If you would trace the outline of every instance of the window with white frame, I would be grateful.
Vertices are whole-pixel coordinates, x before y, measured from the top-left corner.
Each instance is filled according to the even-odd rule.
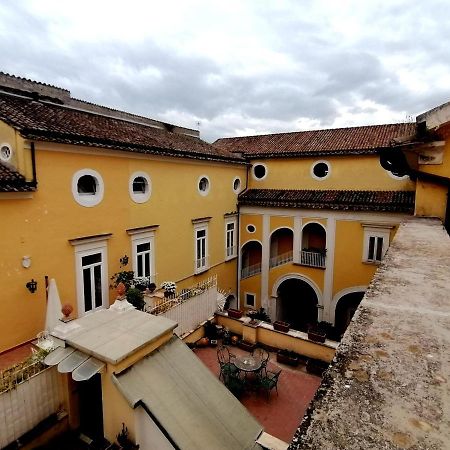
[[[225,220],[225,259],[229,259],[233,258],[237,256],[237,217],[232,217]]]
[[[148,174],[144,172],[135,172],[130,176],[129,183],[129,192],[130,196],[134,202],[139,203],[143,203],[147,201],[150,197],[151,193],[151,182],[150,178]]]
[[[94,207],[102,201],[104,193],[104,184],[101,175],[96,171],[92,169],[82,169],[75,173],[72,178],[72,193],[76,202],[82,206],[87,207]]]
[[[390,230],[394,226],[384,225],[377,226],[372,224],[368,225],[363,224],[364,230],[363,260],[364,262],[377,264],[381,262],[389,246]]]
[[[200,222],[194,224],[194,241],[195,246],[194,250],[195,254],[194,265],[194,271],[196,274],[204,271],[209,268],[208,255],[208,223],[204,221]]]
[[[75,248],[75,261],[77,290],[78,312],[79,316],[104,308],[108,307],[107,256],[107,240],[110,235],[83,239],[77,239],[70,241]]]
[[[150,226],[137,229],[130,229],[126,232],[131,236],[132,256],[132,269],[136,277],[147,277],[150,282],[155,282],[155,243],[154,245],[155,237],[155,230],[158,226]]]
[[[254,308],[256,304],[256,294],[246,292],[245,295],[245,306],[248,307]]]

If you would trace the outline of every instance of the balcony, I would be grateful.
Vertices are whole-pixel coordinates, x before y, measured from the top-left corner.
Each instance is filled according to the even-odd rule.
[[[322,252],[306,250],[302,250],[300,253],[300,264],[306,266],[320,268],[325,268],[325,264],[326,258],[325,251]]]
[[[269,268],[271,268],[279,266],[293,261],[293,253],[294,252],[290,251],[285,253],[271,257],[269,263]]]
[[[241,279],[248,278],[254,275],[261,273],[261,263],[259,263],[245,267],[241,269]]]

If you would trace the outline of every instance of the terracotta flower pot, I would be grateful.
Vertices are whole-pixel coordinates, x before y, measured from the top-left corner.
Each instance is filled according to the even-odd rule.
[[[287,332],[290,330],[290,324],[286,322],[280,321],[276,321],[274,322],[273,323],[273,327],[276,331]]]
[[[243,313],[242,311],[230,308],[229,310],[228,308],[228,317],[238,319],[242,317]]]

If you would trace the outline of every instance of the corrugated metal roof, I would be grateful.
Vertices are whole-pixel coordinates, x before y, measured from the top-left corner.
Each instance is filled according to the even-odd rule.
[[[168,343],[121,374],[115,376],[116,384],[132,406],[137,407],[140,402],[144,403],[181,450],[196,450],[200,449],[217,450],[239,450],[259,448],[255,441],[264,429],[244,407],[207,368],[180,339],[174,337]]]

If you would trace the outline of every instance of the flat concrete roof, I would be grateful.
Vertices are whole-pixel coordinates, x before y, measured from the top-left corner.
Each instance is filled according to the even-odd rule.
[[[401,225],[383,262],[376,274],[348,329],[305,417],[291,444],[290,449],[344,450],[391,449],[437,450],[450,448],[450,249],[450,239],[439,220],[415,218]]]
[[[111,309],[97,311],[70,322],[70,326],[79,325],[79,327],[62,336],[57,336],[64,339],[67,344],[105,362],[116,364],[145,346],[149,344],[168,332],[172,331],[178,326],[176,322],[161,316],[154,316],[144,312],[133,310],[119,312]]]

